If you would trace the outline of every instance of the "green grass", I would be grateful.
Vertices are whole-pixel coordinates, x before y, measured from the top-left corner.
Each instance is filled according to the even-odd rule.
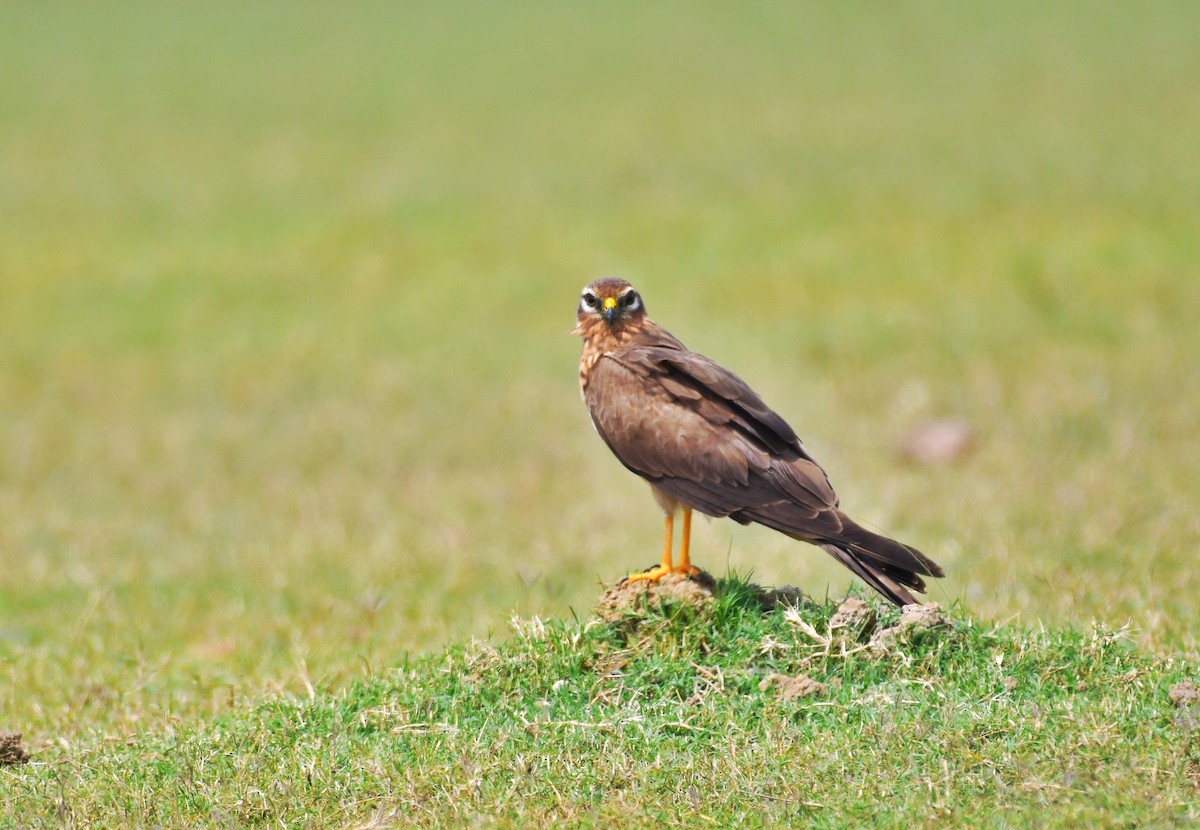
[[[689,344],[739,371],[789,420],[828,469],[849,513],[931,553],[949,572],[931,594],[1026,643],[1093,624],[1130,633],[1144,661],[1197,660],[1200,461],[1194,355],[1200,352],[1200,58],[1195,5],[865,4],[797,8],[764,3],[400,7],[370,2],[337,13],[321,5],[12,3],[0,24],[0,730],[20,731],[42,760],[172,733],[199,734],[308,685],[333,698],[413,656],[501,630],[511,613],[557,619],[591,606],[598,584],[656,560],[660,523],[654,503],[593,436],[575,390],[578,343],[568,335],[579,288],[598,274],[618,273],[637,283],[653,316]],[[717,522],[695,528],[699,564],[839,597],[850,581],[824,554],[764,531]],[[950,467],[912,467],[896,450],[910,427],[939,416],[963,417],[977,433],[977,451]],[[114,824],[132,805],[92,777],[91,791],[74,793]],[[13,774],[72,777],[59,763]]]
[[[1195,791],[1200,769],[1194,712],[1173,708],[1167,690],[1198,669],[1174,659],[1150,657],[1130,645],[1128,632],[1097,628],[1034,632],[960,619],[953,628],[912,631],[881,654],[850,641],[828,644],[829,604],[761,613],[738,582],[727,582],[715,610],[682,606],[632,613],[628,622],[513,620],[514,635],[499,643],[475,641],[353,681],[341,689],[272,697],[199,722],[175,721],[129,739],[94,740],[55,747],[42,768],[14,777],[0,803],[30,823],[81,822],[106,814],[131,825],[418,826],[742,826],[897,827],[950,821],[961,826],[1172,826],[1200,820]],[[813,695],[787,699],[762,682],[774,673],[809,676],[827,685]],[[880,623],[892,622],[899,612],[889,608]]]

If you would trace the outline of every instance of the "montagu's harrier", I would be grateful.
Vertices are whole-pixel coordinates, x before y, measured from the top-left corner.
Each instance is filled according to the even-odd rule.
[[[920,551],[863,528],[843,513],[826,473],[810,456],[791,427],[739,377],[708,358],[691,351],[647,316],[639,293],[625,280],[605,277],[588,285],[581,294],[575,332],[584,339],[580,370],[581,391],[596,430],[624,466],[648,481],[666,519],[662,564],[630,578],[656,580],[669,573],[693,573],[689,553],[691,513],[694,509],[713,517],[729,517],[742,524],[759,523],[797,539],[818,545],[879,593],[899,606],[916,602],[907,589],[926,590],[922,576],[942,577],[942,569]],[[683,509],[679,565],[672,565],[674,515]]]

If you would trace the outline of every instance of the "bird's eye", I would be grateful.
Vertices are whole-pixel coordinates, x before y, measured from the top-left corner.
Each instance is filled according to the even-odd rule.
[[[584,308],[590,310],[594,310],[596,306],[597,298],[592,292],[585,292],[581,298]]]
[[[621,297],[620,304],[624,307],[632,309],[636,309],[639,302],[638,294],[634,291],[630,291]]]

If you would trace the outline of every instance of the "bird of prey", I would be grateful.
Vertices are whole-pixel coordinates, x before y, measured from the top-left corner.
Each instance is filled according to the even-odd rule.
[[[872,588],[898,606],[916,602],[908,589],[925,592],[924,576],[943,577],[942,568],[920,551],[862,527],[839,509],[839,501],[825,472],[809,454],[792,428],[739,377],[705,356],[689,351],[680,341],[648,317],[640,294],[626,280],[604,277],[582,289],[574,332],[584,338],[579,374],[582,395],[596,431],[624,466],[646,480],[665,516],[662,564],[629,578],[657,580],[669,573],[694,574],[689,551],[692,510],[714,517],[729,517],[742,524],[759,523],[796,539],[818,545]],[[683,510],[679,564],[672,563],[674,516]]]

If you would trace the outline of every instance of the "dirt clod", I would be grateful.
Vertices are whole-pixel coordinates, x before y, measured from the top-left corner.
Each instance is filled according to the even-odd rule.
[[[1192,785],[1194,789],[1200,792],[1200,763],[1190,762],[1185,768],[1185,776]]]
[[[0,766],[24,764],[29,761],[29,753],[21,742],[22,733],[0,733]]]
[[[903,607],[901,616],[895,625],[878,631],[871,637],[870,646],[878,651],[885,651],[895,645],[908,639],[917,632],[941,628],[950,628],[952,624],[948,616],[943,612],[941,604],[935,602],[926,604],[911,604]]]
[[[1168,692],[1168,697],[1171,703],[1178,707],[1200,705],[1200,686],[1192,682],[1185,681],[1176,684],[1171,687]]]
[[[774,688],[782,700],[786,701],[824,693],[827,688],[826,684],[817,681],[806,675],[798,675],[793,677],[777,673],[771,673],[760,682],[758,687],[761,692]]]
[[[868,637],[874,632],[877,624],[876,613],[868,603],[858,598],[850,598],[845,600],[831,618],[829,624],[829,635],[834,636],[841,636],[848,640],[857,640]]]
[[[1168,699],[1177,709],[1174,719],[1177,726],[1184,732],[1190,734],[1200,731],[1200,686],[1193,682],[1185,681],[1173,685],[1168,691]]]
[[[607,622],[619,622],[646,608],[659,608],[664,601],[706,609],[714,603],[715,580],[708,572],[700,571],[691,577],[680,574],[669,574],[655,581],[624,579],[604,592],[598,601],[596,611],[598,617]]]
[[[756,585],[751,586],[760,592],[758,598],[760,605],[764,611],[771,611],[781,606],[797,607],[803,604],[806,598],[802,590],[794,586],[782,586],[771,588],[766,588]]]

